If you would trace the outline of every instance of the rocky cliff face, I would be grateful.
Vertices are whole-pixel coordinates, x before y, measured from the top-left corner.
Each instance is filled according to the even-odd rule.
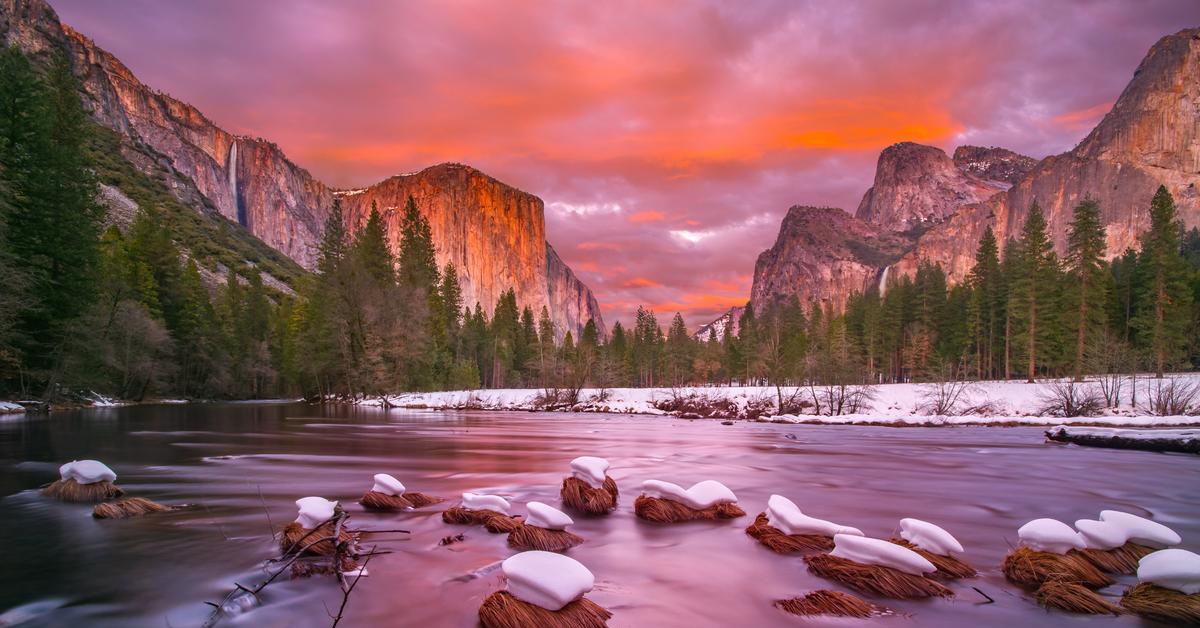
[[[941,263],[951,281],[963,281],[973,265],[977,242],[989,225],[1000,240],[1017,235],[1034,200],[1043,208],[1059,254],[1065,252],[1067,229],[1074,206],[1089,196],[1099,201],[1107,232],[1109,258],[1137,245],[1137,236],[1147,228],[1149,201],[1160,184],[1173,193],[1185,226],[1200,226],[1200,47],[1200,29],[1188,29],[1163,38],[1153,46],[1109,114],[1077,147],[1066,153],[1037,161],[1001,148],[959,147],[951,160],[939,149],[902,142],[882,152],[874,184],[864,197],[854,222],[835,210],[825,210],[822,219],[814,220],[814,209],[790,210],[773,248],[759,255],[751,298],[756,307],[795,294],[808,303],[844,304],[849,291],[858,290],[888,277],[914,273],[920,259]],[[905,244],[906,234],[895,234],[885,247],[874,245],[886,231],[920,234]],[[856,255],[865,248],[882,254]]]
[[[125,65],[86,37],[63,24],[44,0],[0,0],[0,41],[18,46],[31,55],[45,57],[60,49],[67,54],[81,83],[83,104],[95,121],[121,135],[123,156],[144,173],[172,172],[176,176],[166,177],[172,194],[198,211],[215,212],[241,225],[272,247],[305,266],[313,265],[316,245],[335,193],[343,197],[352,226],[358,224],[375,200],[398,238],[399,213],[410,193],[430,223],[440,263],[454,261],[463,278],[465,300],[472,304],[478,300],[489,314],[502,290],[515,288],[519,302],[539,310],[545,304],[562,332],[578,332],[591,316],[604,332],[595,298],[546,244],[542,201],[464,166],[437,166],[412,176],[392,177],[357,194],[336,192],[290,161],[276,145],[262,139],[236,136],[220,128],[194,107],[143,85]]]
[[[726,334],[731,334],[736,337],[739,333],[740,320],[745,311],[745,307],[735,306],[713,321],[699,327],[693,336],[694,339],[704,342],[709,341],[711,335],[717,341],[723,340]]]
[[[854,216],[859,219],[886,230],[905,231],[938,223],[965,204],[978,202],[989,197],[1006,186],[981,179],[960,169],[955,162],[940,149],[904,141],[889,147],[882,152],[878,161],[874,184],[865,194]]]

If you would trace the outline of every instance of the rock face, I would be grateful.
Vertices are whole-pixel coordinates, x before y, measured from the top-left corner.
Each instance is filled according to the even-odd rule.
[[[938,148],[907,142],[903,142],[886,148],[879,157],[874,184],[865,194],[855,214],[856,218],[886,230],[906,231],[939,223],[963,205],[984,200],[1007,186],[981,179],[960,169],[953,160]]]
[[[520,303],[538,310],[546,305],[561,333],[579,332],[590,316],[605,333],[595,298],[546,243],[542,201],[464,166],[439,165],[410,176],[393,177],[358,193],[335,191],[290,161],[276,145],[262,139],[236,136],[218,127],[194,107],[143,85],[125,65],[86,37],[63,24],[44,0],[0,0],[0,42],[18,47],[37,58],[64,51],[81,83],[83,104],[95,121],[121,135],[123,156],[142,172],[173,171],[171,193],[198,211],[213,211],[242,226],[273,248],[311,269],[316,245],[335,194],[342,196],[351,225],[360,225],[374,200],[392,228],[393,246],[397,245],[399,219],[407,196],[411,194],[431,226],[439,264],[454,262],[462,275],[465,301],[472,306],[477,300],[489,314],[501,292],[512,286]]]
[[[1149,201],[1160,184],[1171,190],[1185,226],[1200,226],[1200,45],[1200,29],[1190,29],[1163,38],[1152,47],[1123,93],[1099,125],[1074,150],[1038,161],[1001,148],[959,147],[951,159],[938,149],[902,142],[882,152],[873,187],[866,193],[853,221],[836,210],[791,209],[784,221],[776,244],[757,259],[751,298],[756,308],[795,294],[807,303],[844,305],[848,293],[896,276],[915,273],[920,259],[940,263],[951,281],[962,281],[970,271],[979,238],[990,225],[1001,242],[1018,234],[1035,199],[1044,210],[1057,252],[1063,255],[1072,208],[1089,196],[1099,201],[1107,233],[1107,255],[1111,258],[1136,245],[1138,236],[1148,227]],[[880,239],[890,230],[891,240]]]
[[[795,296],[805,303],[814,306],[830,305],[836,309],[842,309],[851,294],[862,291],[877,281],[882,268],[896,260],[912,242],[904,236],[880,230],[840,209],[796,206],[789,209],[773,247],[759,255],[755,267],[750,301],[756,312],[762,312]]]
[[[694,339],[705,342],[709,340],[711,334],[718,341],[723,340],[726,334],[739,335],[740,319],[745,311],[745,307],[735,306],[713,321],[699,327],[693,336]]]

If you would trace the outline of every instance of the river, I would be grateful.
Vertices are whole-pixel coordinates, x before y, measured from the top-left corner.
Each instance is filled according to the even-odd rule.
[[[441,523],[439,504],[417,512],[383,515],[362,513],[356,501],[371,486],[373,473],[391,472],[413,490],[453,498],[467,489],[511,494],[518,503],[536,499],[557,505],[559,483],[575,455],[605,456],[622,492],[619,510],[605,518],[577,518],[573,530],[588,541],[569,553],[593,571],[598,583],[590,598],[615,613],[610,626],[794,625],[1054,626],[1083,621],[1102,626],[1151,626],[1135,618],[1071,618],[1039,609],[1029,595],[1005,583],[998,567],[1024,521],[1044,516],[1072,522],[1111,508],[1151,516],[1181,532],[1185,549],[1200,550],[1200,456],[1082,448],[1045,443],[1038,428],[900,428],[754,424],[622,415],[506,412],[425,412],[277,404],[190,404],[84,410],[0,421],[0,535],[6,555],[0,577],[0,609],[30,616],[27,626],[197,626],[235,582],[252,585],[262,579],[261,563],[278,551],[269,533],[295,517],[294,499],[313,494],[341,500],[361,528],[407,528],[412,534],[386,533],[367,543],[393,552],[372,558],[368,576],[353,592],[344,626],[473,626],[481,599],[502,585],[494,564],[511,554],[503,536]],[[958,596],[950,600],[884,602],[897,616],[864,620],[798,620],[773,608],[772,601],[824,587],[838,588],[808,573],[802,559],[772,554],[742,532],[776,491],[792,499],[808,514],[861,528],[867,535],[887,538],[903,516],[928,519],[957,535],[981,577],[951,585]],[[59,463],[91,457],[113,466],[126,493],[192,507],[133,520],[93,521],[89,506],[62,504],[42,498],[35,488],[56,478]],[[684,484],[714,478],[733,488],[749,516],[735,521],[658,526],[636,520],[631,505],[641,481],[650,477]],[[265,589],[261,606],[219,625],[326,626],[342,597],[331,577],[276,582]],[[461,532],[466,541],[439,547],[440,538]],[[1103,593],[1119,596],[1128,578]]]

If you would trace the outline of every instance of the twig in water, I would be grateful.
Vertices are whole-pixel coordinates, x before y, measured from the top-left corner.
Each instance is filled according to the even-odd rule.
[[[973,586],[971,587],[988,601],[984,602],[977,603],[981,605],[984,604],[990,604],[995,603],[995,600],[977,587]]]
[[[332,624],[332,628],[336,628],[343,617],[344,611],[350,595],[363,576],[364,571],[372,556],[374,555],[375,547],[372,547],[371,553],[367,555],[367,557],[359,569],[359,574],[351,584],[344,590],[342,602],[339,611]]]
[[[265,502],[265,499],[262,492],[261,485],[257,485],[257,489],[258,495],[268,522],[271,538],[274,539],[275,535],[273,522],[268,508]]]

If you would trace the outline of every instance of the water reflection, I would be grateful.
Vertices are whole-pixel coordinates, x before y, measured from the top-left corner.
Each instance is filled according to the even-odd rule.
[[[770,601],[830,585],[806,572],[802,560],[772,555],[742,533],[749,520],[661,527],[639,523],[630,510],[638,482],[651,476],[686,485],[713,477],[732,487],[752,517],[774,491],[787,495],[812,514],[855,525],[874,537],[890,535],[904,516],[928,518],[957,534],[983,576],[956,586],[957,599],[889,604],[903,615],[872,622],[926,626],[999,625],[1056,626],[1073,619],[1043,612],[1025,595],[1005,584],[997,568],[1020,523],[1042,515],[1072,521],[1110,507],[1153,516],[1179,530],[1191,550],[1200,538],[1200,457],[1046,446],[1035,428],[891,428],[736,424],[608,415],[512,413],[445,413],[284,405],[225,404],[104,409],[0,423],[0,536],[11,553],[0,577],[0,610],[18,609],[36,625],[196,626],[233,582],[256,582],[260,561],[273,553],[268,530],[294,518],[293,499],[311,494],[342,500],[353,513],[374,472],[391,472],[414,490],[451,497],[465,490],[485,490],[554,503],[569,460],[584,453],[606,457],[623,492],[619,511],[604,519],[577,518],[576,532],[589,541],[570,552],[599,577],[592,599],[614,611],[613,626],[712,625],[791,625],[798,621],[773,610]],[[385,534],[379,544],[396,552],[371,561],[371,576],[357,588],[348,619],[351,625],[473,626],[478,603],[499,584],[494,565],[510,554],[502,535],[444,525],[434,510],[394,515],[355,514],[360,527],[411,529],[411,538]],[[88,507],[47,502],[30,489],[55,478],[58,463],[80,457],[100,458],[115,469],[128,492],[164,502],[195,504],[191,509],[130,521],[93,521]],[[263,605],[232,623],[260,626],[328,625],[325,607],[341,600],[330,580],[273,583]],[[1092,619],[1113,626],[1150,625],[1133,618]],[[438,539],[465,530],[466,542],[440,548]],[[969,585],[979,586],[997,601],[986,606]],[[848,625],[858,621],[817,621],[805,625]]]

